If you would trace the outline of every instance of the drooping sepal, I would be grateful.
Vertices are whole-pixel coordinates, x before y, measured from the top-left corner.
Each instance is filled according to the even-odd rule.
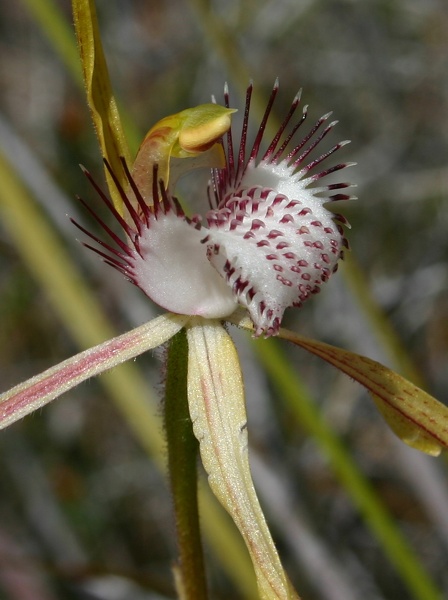
[[[307,338],[283,328],[279,332],[279,337],[295,344],[326,361],[366,388],[386,421],[392,430],[400,439],[411,447],[433,456],[438,456],[443,449],[448,449],[448,408],[429,394],[384,365],[367,357],[312,339]],[[229,321],[242,328],[253,331],[253,325],[247,317],[235,313]]]
[[[260,506],[253,483],[249,465],[246,415],[242,377],[237,354],[231,338],[219,323],[195,318],[187,328],[189,353],[188,390],[189,409],[195,435],[199,442],[202,461],[212,490],[234,521],[244,539],[255,570],[260,598],[267,600],[300,600],[283,568]]]

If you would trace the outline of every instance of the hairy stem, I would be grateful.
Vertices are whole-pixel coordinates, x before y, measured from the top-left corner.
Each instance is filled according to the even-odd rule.
[[[185,331],[181,330],[170,342],[167,367],[165,407],[165,423],[168,446],[168,463],[171,487],[173,498],[179,549],[179,563],[175,568],[177,590],[182,600],[206,600],[207,595],[202,546],[199,523],[197,496],[197,466],[198,442],[194,436],[188,409],[187,392],[188,351]]]

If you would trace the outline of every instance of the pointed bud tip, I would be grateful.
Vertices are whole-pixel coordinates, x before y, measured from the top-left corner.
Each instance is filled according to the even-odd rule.
[[[182,149],[187,152],[202,152],[210,148],[228,131],[231,125],[231,116],[238,109],[228,108],[215,104],[205,104],[189,110],[184,126],[179,132],[179,144]]]

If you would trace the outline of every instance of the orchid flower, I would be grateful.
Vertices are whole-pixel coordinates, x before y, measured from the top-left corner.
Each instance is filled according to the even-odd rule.
[[[162,119],[147,134],[132,165],[125,154],[113,160],[102,144],[111,200],[86,170],[85,174],[123,233],[118,233],[98,216],[94,204],[81,201],[98,222],[105,235],[97,235],[76,224],[95,244],[84,243],[120,272],[167,313],[131,331],[81,353],[0,395],[0,427],[5,427],[41,407],[88,378],[180,336],[186,338],[186,370],[181,372],[192,425],[211,489],[236,523],[251,556],[261,599],[298,598],[282,566],[255,492],[249,467],[247,424],[242,374],[236,349],[226,328],[226,322],[248,330],[256,337],[278,336],[312,352],[365,386],[393,430],[409,445],[436,456],[448,443],[448,409],[393,371],[366,357],[300,336],[281,327],[285,309],[298,308],[317,293],[335,271],[348,245],[344,232],[345,218],[329,209],[332,201],[349,199],[349,182],[325,183],[325,178],[353,164],[344,162],[323,168],[323,162],[348,142],[337,143],[314,159],[310,157],[334,126],[327,113],[306,130],[307,106],[296,116],[301,94],[296,95],[286,116],[271,139],[265,144],[265,132],[279,88],[276,82],[252,145],[248,147],[252,85],[248,89],[239,144],[232,129],[229,91],[225,87],[223,107],[215,103],[202,105]],[[211,168],[210,184],[203,191],[204,216],[190,215],[175,196],[177,179],[194,168]],[[178,591],[181,598],[205,598],[194,587],[186,564],[175,570]],[[90,60],[86,52],[84,67]]]
[[[96,250],[110,264],[122,272],[149,297],[160,306],[175,313],[218,319],[228,317],[240,306],[246,308],[256,328],[255,335],[277,335],[285,308],[298,307],[315,293],[337,268],[347,243],[341,224],[346,222],[342,215],[334,214],[324,205],[329,201],[351,198],[338,190],[350,187],[348,183],[337,183],[310,189],[312,185],[331,173],[350,165],[345,163],[311,174],[329,156],[348,142],[340,142],[320,157],[307,163],[308,156],[337,123],[325,125],[330,113],[319,119],[304,138],[289,149],[290,140],[307,118],[306,106],[297,122],[292,121],[300,99],[296,95],[288,114],[263,155],[259,156],[263,133],[278,90],[276,83],[252,149],[246,159],[247,133],[252,86],[248,87],[241,142],[235,157],[230,120],[229,96],[225,90],[225,106],[203,105],[164,119],[151,130],[140,148],[131,173],[123,163],[127,175],[131,199],[106,162],[107,167],[123,201],[128,218],[124,219],[87,173],[98,193],[126,233],[125,243],[100,219],[96,218],[116,248],[89,234],[107,252]],[[214,162],[217,157],[228,166],[214,171],[207,198],[210,208],[203,219],[199,214],[188,218],[179,202],[170,193],[171,181],[167,180],[168,166],[163,164],[163,177],[159,172],[159,155],[167,150],[171,161],[182,154],[184,167],[194,160],[191,168]],[[219,139],[228,129],[226,162]],[[175,146],[178,152],[171,158]],[[188,139],[187,150],[183,139]],[[285,132],[291,123],[291,132]]]

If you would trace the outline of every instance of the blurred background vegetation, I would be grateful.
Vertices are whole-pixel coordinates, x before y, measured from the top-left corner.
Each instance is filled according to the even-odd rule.
[[[211,93],[220,101],[224,81],[229,81],[233,107],[241,108],[249,77],[256,85],[255,112],[277,76],[281,86],[275,113],[281,118],[299,87],[304,87],[303,102],[310,105],[310,122],[331,109],[340,122],[331,140],[352,139],[335,160],[358,161],[358,166],[342,173],[357,185],[358,200],[340,208],[353,225],[349,233],[352,253],[340,273],[301,311],[289,311],[285,325],[309,336],[379,359],[422,385],[445,404],[448,401],[448,8],[443,0],[97,0],[98,16],[114,89],[124,113],[131,146],[134,152],[143,134],[161,117],[209,100]],[[397,442],[375,410],[365,391],[307,353],[283,346],[281,364],[290,370],[281,373],[275,362],[277,347],[260,341],[255,347],[247,337],[234,331],[245,369],[253,472],[266,515],[291,578],[306,600],[436,599],[430,583],[414,584],[414,560],[425,578],[445,596],[448,596],[448,479],[446,458],[431,459]],[[79,162],[102,178],[101,160],[81,84],[69,0],[19,0],[0,4],[0,387],[2,390],[105,338],[153,317],[156,307],[75,241],[78,235],[66,215],[88,222],[75,200],[76,194],[97,201],[80,172]],[[124,600],[174,597],[169,566],[176,555],[171,506],[164,476],[159,472],[161,433],[155,420],[155,435],[129,412],[139,393],[155,419],[161,414],[163,350],[123,370],[122,385],[92,380],[0,435],[0,599],[50,600],[54,598]],[[206,550],[213,598],[252,598],[251,584],[223,550],[225,542],[207,543]],[[235,534],[226,520],[219,530]],[[204,526],[216,519],[204,514]]]

